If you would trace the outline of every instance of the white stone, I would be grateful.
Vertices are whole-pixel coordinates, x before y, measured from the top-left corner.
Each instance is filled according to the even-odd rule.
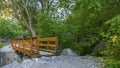
[[[73,49],[68,48],[66,49],[64,49],[62,53],[61,54],[61,55],[68,56],[76,56],[78,55],[71,50]]]

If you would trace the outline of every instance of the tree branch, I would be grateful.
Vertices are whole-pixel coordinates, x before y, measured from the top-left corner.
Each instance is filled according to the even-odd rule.
[[[28,22],[31,28],[32,26],[31,15],[30,15],[26,5],[24,1],[25,0],[22,0],[22,1],[24,5],[23,4],[25,11],[26,11],[29,22]]]
[[[53,0],[48,4],[47,11],[49,13],[51,7],[53,2],[55,1]]]
[[[25,26],[29,26],[28,25],[27,23],[24,23],[28,21],[25,20],[25,18],[21,10],[22,10],[18,4],[17,4],[16,0],[13,1],[13,0],[12,1],[16,7],[17,9],[18,7],[18,9],[17,11],[14,7],[13,10],[15,14],[15,18],[16,16],[18,20],[21,21],[22,18],[24,22],[19,22],[21,23],[21,24]],[[19,9],[19,12],[20,14],[17,13],[17,12]]]

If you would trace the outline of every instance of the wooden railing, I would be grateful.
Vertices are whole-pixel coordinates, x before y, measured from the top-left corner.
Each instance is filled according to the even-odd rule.
[[[35,57],[40,55],[40,51],[42,51],[56,53],[58,52],[58,38],[56,37],[42,38],[37,37],[33,37],[31,38],[27,38],[17,39],[13,39],[11,40],[11,44],[14,50],[20,53],[24,53],[22,54],[27,55],[31,57]]]

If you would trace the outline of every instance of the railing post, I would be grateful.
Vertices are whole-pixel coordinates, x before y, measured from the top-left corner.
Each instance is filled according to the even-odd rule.
[[[36,41],[36,46],[37,52],[39,55],[39,49],[40,51],[39,44],[39,38],[37,36]]]
[[[22,41],[23,53],[25,56],[25,41],[23,37]]]
[[[56,36],[56,54],[58,51],[58,38]]]
[[[19,48],[20,50],[20,41],[21,40],[17,39],[18,45],[18,49],[17,47],[18,51],[19,52],[20,52]]]
[[[33,50],[32,52],[32,47],[33,41],[32,43],[32,38],[30,38],[30,55],[32,58]]]

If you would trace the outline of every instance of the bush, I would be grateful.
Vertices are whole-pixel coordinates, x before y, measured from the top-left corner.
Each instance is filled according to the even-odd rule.
[[[3,45],[0,41],[0,48],[4,46]]]
[[[105,68],[120,68],[120,61],[112,59],[107,59],[109,60],[104,61],[105,65]]]
[[[81,43],[83,44],[76,45],[72,47],[71,48],[79,55],[87,55],[91,54],[92,48],[91,50],[91,45],[88,43]]]
[[[99,52],[99,54],[100,52],[102,56],[108,58],[106,59],[105,59],[104,63],[105,61],[105,68],[120,68],[120,57],[119,59],[120,55],[120,26],[119,28],[120,22],[119,24],[120,20],[120,16],[117,16],[113,18],[105,23],[102,27],[103,31],[102,29],[101,36],[107,39],[106,43],[105,44],[105,49]],[[109,58],[111,59],[108,59]]]
[[[106,44],[105,44],[106,46],[105,51],[104,49],[101,53],[105,56],[113,57],[115,59],[119,59],[120,55],[119,56],[120,52],[120,26],[119,28],[120,22],[119,24],[120,20],[120,16],[117,16],[115,17],[110,20],[106,22],[102,28],[103,28],[103,32],[102,30],[101,35],[102,36],[107,39]]]
[[[19,36],[20,34],[24,34],[26,32],[23,32],[23,28],[15,21],[8,20],[0,18],[0,38],[4,39],[2,38],[6,39],[11,38],[15,38]]]

